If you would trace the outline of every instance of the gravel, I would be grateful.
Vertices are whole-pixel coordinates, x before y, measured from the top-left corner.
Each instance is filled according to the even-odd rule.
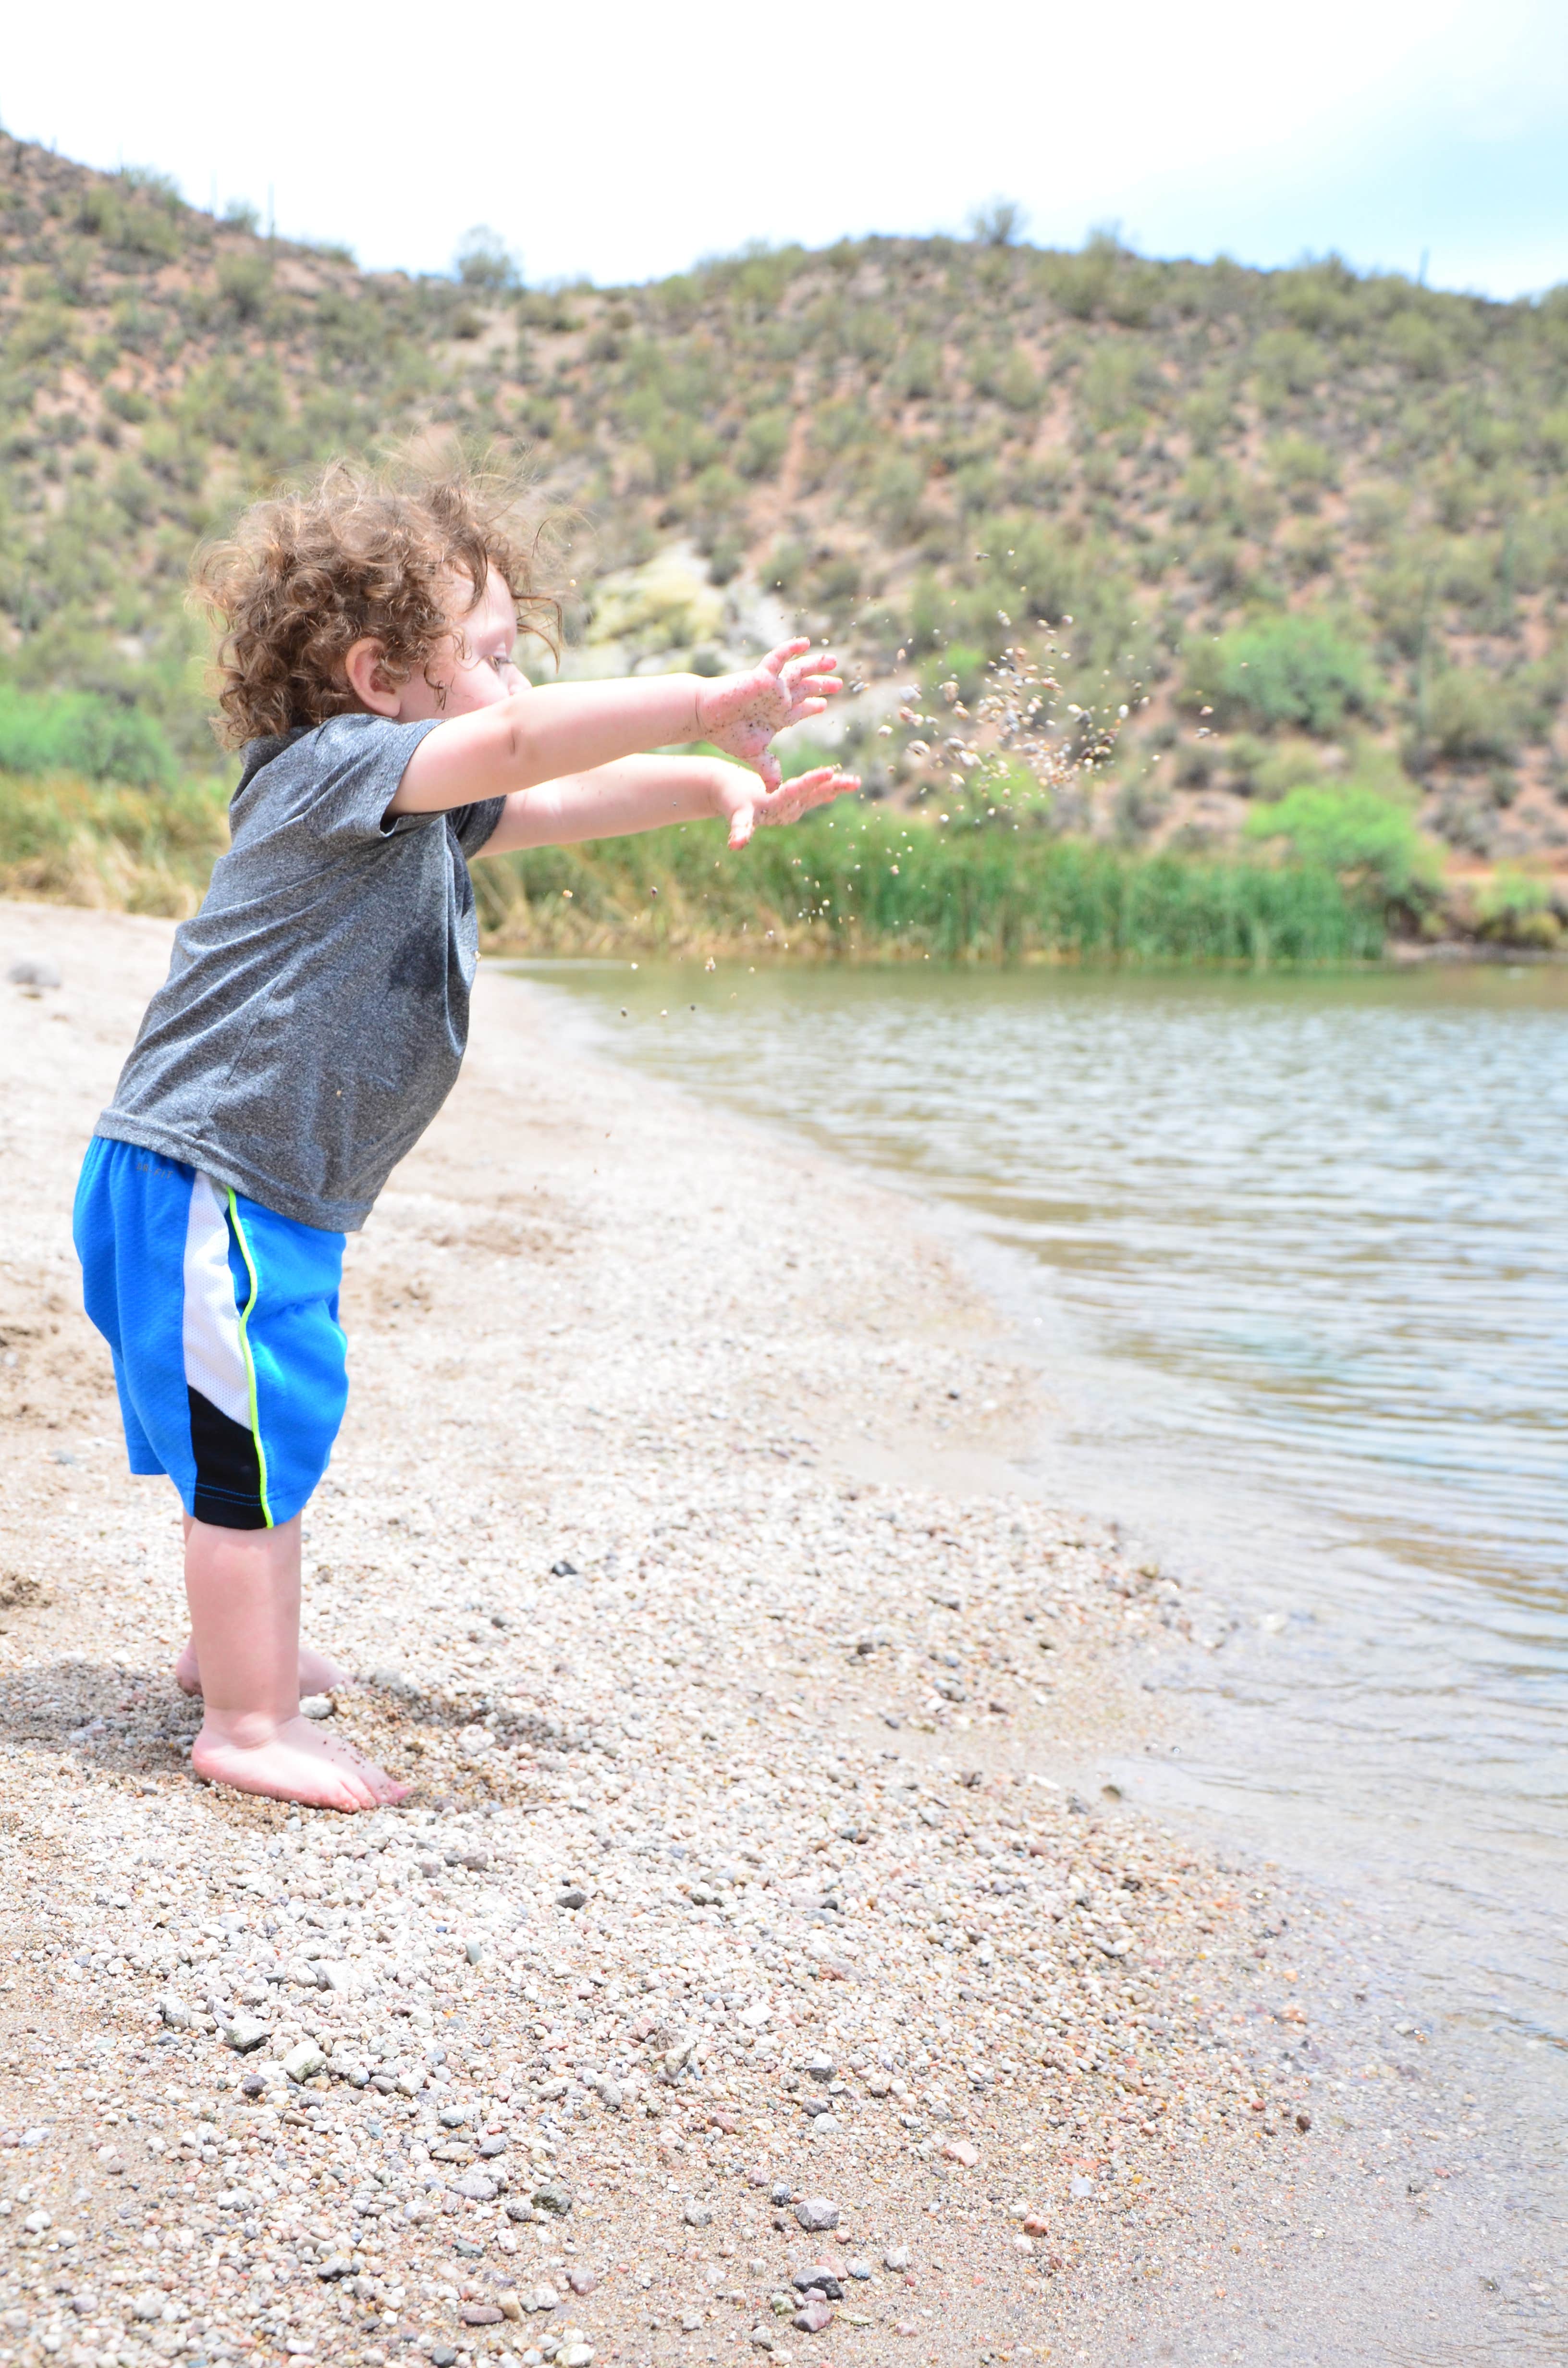
[[[17,997],[0,1103],[11,1155],[0,1316],[19,1360],[0,1377],[7,1595],[0,1636],[0,1814],[16,1877],[0,1904],[0,2368],[294,2356],[495,2363],[553,2345],[556,2367],[765,2351],[869,2362],[903,2327],[965,2360],[1168,2324],[1222,2357],[1262,2305],[1337,2269],[1368,2279],[1366,2327],[1439,2305],[1456,2341],[1479,2288],[1441,2211],[1467,2144],[1437,2093],[1392,2080],[1367,2110],[1400,2149],[1437,2115],[1449,2132],[1398,2166],[1412,2269],[1343,2173],[1371,2036],[1343,1973],[1376,1991],[1374,1952],[1267,1869],[1224,1864],[1106,1797],[1100,1761],[1158,1741],[1170,1704],[1138,1686],[1183,1591],[1076,1514],[961,1484],[960,1453],[999,1460],[1037,1416],[1032,1377],[1007,1362],[990,1313],[908,1204],[567,1049],[521,988],[486,978],[466,1078],[346,1263],[354,1395],[338,1457],[306,1525],[309,1633],[370,1677],[332,1698],[337,1725],[415,1782],[404,1808],[344,1820],[209,1792],[184,1765],[198,1713],[176,1691],[178,1531],[164,1489],[125,1478],[106,1361],[77,1313],[66,1227],[74,1161],[167,949],[163,923],[9,908],[17,957],[53,960],[73,984],[59,1004]]]

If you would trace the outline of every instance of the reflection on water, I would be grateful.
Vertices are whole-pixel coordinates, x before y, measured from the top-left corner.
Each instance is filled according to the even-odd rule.
[[[912,1179],[971,1211],[994,1251],[990,1274],[1041,1354],[1064,1421],[1040,1452],[1046,1474],[1230,1588],[1244,1625],[1190,1681],[1229,1702],[1209,1769],[1180,1782],[1243,1802],[1263,1833],[1326,1867],[1381,1859],[1449,1994],[1537,2033],[1560,2033],[1564,1789],[1561,1725],[1568,1654],[1563,1405],[1568,1401],[1568,973],[1541,969],[1292,979],[1155,979],[1058,973],[562,972],[547,974],[611,1019],[610,1046],[686,1084]]]

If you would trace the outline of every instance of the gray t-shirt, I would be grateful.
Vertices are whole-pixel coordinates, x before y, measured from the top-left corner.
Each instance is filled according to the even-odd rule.
[[[181,1160],[289,1219],[334,1232],[360,1228],[390,1172],[429,1124],[455,1083],[467,1042],[470,993],[478,960],[477,917],[466,859],[483,849],[501,817],[501,798],[432,814],[385,816],[414,748],[436,725],[352,714],[248,746],[231,810],[232,848],[218,860],[201,909],[177,930],[169,976],[153,999],[97,1133]]]

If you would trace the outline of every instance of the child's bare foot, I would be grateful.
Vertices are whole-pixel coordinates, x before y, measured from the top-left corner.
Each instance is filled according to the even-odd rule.
[[[299,1653],[299,1690],[301,1696],[332,1693],[353,1683],[352,1676],[328,1658],[301,1645]],[[188,1637],[175,1668],[176,1681],[186,1694],[198,1697],[202,1691],[194,1639]]]
[[[245,1719],[245,1740],[208,1719],[192,1747],[192,1770],[207,1781],[269,1797],[351,1813],[403,1801],[408,1790],[345,1741],[326,1733],[315,1723],[298,1715],[269,1726]]]

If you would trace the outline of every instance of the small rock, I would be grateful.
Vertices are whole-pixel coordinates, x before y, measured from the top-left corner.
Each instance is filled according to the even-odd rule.
[[[775,2182],[770,2191],[770,2202],[776,2206],[786,2206],[792,2201],[792,2191],[786,2183]]]
[[[161,2319],[165,2298],[162,2291],[149,2288],[133,2296],[131,2306],[133,2317],[139,2321],[150,2322]]]
[[[101,2168],[108,2176],[122,2176],[127,2167],[125,2159],[110,2146],[106,2146],[98,2151],[97,2159]]]
[[[1076,2200],[1081,2200],[1093,2196],[1096,2192],[1096,2181],[1092,2177],[1080,2173],[1073,2176],[1070,2185],[1071,2195]]]
[[[329,2283],[350,2277],[353,2273],[352,2260],[345,2255],[335,2253],[317,2264],[315,2273],[321,2282]]]
[[[692,2201],[687,2203],[683,2211],[683,2217],[687,2225],[696,2227],[706,2226],[711,2224],[713,2216],[711,2206]]]
[[[467,2125],[470,2116],[470,2108],[460,2105],[443,2106],[438,2112],[438,2119],[441,2126],[449,2130],[462,2129]]]
[[[314,2042],[306,2040],[300,2043],[282,2058],[283,2068],[290,2079],[297,2084],[302,2084],[324,2070],[326,2059]]]
[[[836,2302],[842,2299],[842,2288],[834,2273],[824,2266],[793,2274],[790,2283],[803,2295],[818,2290],[826,2300]]]
[[[899,2245],[888,2248],[883,2254],[883,2266],[889,2271],[898,2273],[907,2272],[911,2263],[911,2251],[907,2245]]]
[[[335,1705],[332,1696],[324,1694],[316,1694],[301,1697],[300,1704],[301,1714],[313,1721],[325,1720],[334,1714]]]
[[[569,2214],[573,2207],[573,2195],[557,2182],[545,2180],[534,2189],[531,2200],[535,2207],[558,2216]]]
[[[973,2168],[978,2164],[980,2157],[979,2148],[971,2141],[957,2139],[950,2139],[944,2142],[941,2151],[944,2157],[966,2168]]]
[[[499,2192],[496,2181],[476,2169],[470,2169],[453,2183],[453,2192],[473,2202],[489,2202],[494,2200]]]
[[[595,2291],[598,2283],[597,2275],[587,2269],[573,2268],[567,2272],[567,2282],[573,2293],[580,2297],[587,2295]]]
[[[865,2260],[857,2259],[849,2261],[846,2264],[846,2272],[850,2279],[862,2282],[870,2280],[873,2274],[871,2265]]]
[[[595,2357],[593,2348],[585,2340],[563,2342],[556,2350],[553,2368],[589,2368]]]
[[[557,1896],[556,1905],[562,1909],[577,1910],[587,1905],[587,1893],[578,1886],[573,1886],[562,1891]]]
[[[775,2347],[775,2338],[772,2328],[759,2323],[753,2327],[750,2332],[750,2340],[753,2345],[766,2352],[772,2352]]]
[[[836,2070],[835,2058],[825,2053],[817,2051],[806,2055],[803,2068],[810,2078],[821,2083],[826,2083],[832,2079]]]
[[[173,1994],[168,1994],[159,1999],[159,2009],[162,2020],[166,2027],[176,2030],[188,2030],[191,2022],[191,2012],[188,2006]]]
[[[465,1955],[468,1963],[475,1967],[481,1963],[483,1953],[483,1943],[476,1939],[470,1939],[465,1944]]]
[[[237,2054],[248,2054],[262,2046],[271,2036],[271,2027],[252,2018],[241,2016],[236,2018],[223,2028],[222,2036],[225,2044]]]
[[[434,2368],[452,2368],[458,2355],[453,2347],[443,2344],[431,2346],[428,2355]]]
[[[20,986],[51,990],[60,988],[62,975],[56,967],[44,960],[22,959],[12,963],[6,973],[8,982]]]
[[[460,2306],[460,2317],[463,2324],[475,2327],[498,2325],[504,2321],[505,2314],[501,2308],[494,2305],[479,2303],[465,2303]]]
[[[681,2324],[683,2332],[689,2334],[699,2331],[703,2324],[701,2312],[690,2309],[682,2312]]]
[[[819,2333],[833,2324],[834,2313],[827,2301],[808,2300],[794,2316],[791,2323],[798,2329],[806,2333]]]
[[[506,2153],[508,2140],[502,2135],[482,2136],[477,2142],[476,2152],[483,2158],[493,2158]]]
[[[1049,2225],[1041,2214],[1031,2211],[1025,2214],[1021,2224],[1023,2233],[1031,2237],[1043,2237],[1050,2234]]]
[[[1295,2113],[1295,2127],[1301,2135],[1309,2132],[1312,2126],[1311,2115],[1303,2111]]]
[[[795,2216],[801,2228],[810,2232],[822,2232],[835,2230],[839,2224],[840,2213],[838,2205],[828,2199],[821,2197],[810,2197],[801,2200],[795,2206]]]

